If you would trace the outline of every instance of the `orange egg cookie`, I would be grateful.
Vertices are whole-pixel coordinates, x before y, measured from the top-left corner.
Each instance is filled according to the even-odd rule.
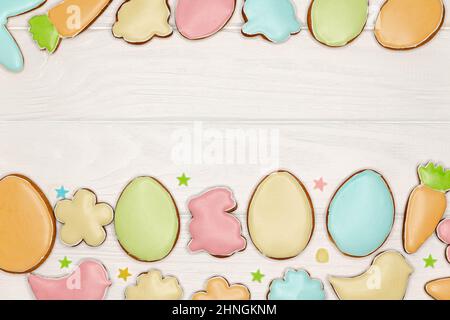
[[[430,295],[433,299],[438,300],[450,300],[450,277],[446,278],[443,278],[434,280],[429,282],[425,284],[425,289],[428,295]]]
[[[40,189],[31,180],[26,177],[18,175],[9,175],[0,180],[0,269],[12,273],[24,273],[29,272],[35,269],[46,260],[53,247],[56,232],[53,211],[46,197]]]
[[[383,46],[387,48],[399,50],[412,49],[424,44],[433,38],[439,30],[444,20],[444,5],[442,0],[387,0],[381,9],[375,25],[375,35],[378,42]]]

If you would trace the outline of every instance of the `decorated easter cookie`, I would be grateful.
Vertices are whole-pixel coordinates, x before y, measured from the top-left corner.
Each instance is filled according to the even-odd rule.
[[[329,281],[340,300],[402,300],[405,295],[410,276],[414,270],[407,260],[397,251],[390,250],[383,252],[376,256],[368,270],[358,276],[352,277],[337,277],[333,276],[329,277]]]
[[[127,287],[125,294],[125,298],[128,300],[178,300],[182,298],[183,292],[177,278],[170,276],[163,277],[160,271],[156,270],[152,270],[138,276],[136,285]]]
[[[82,32],[92,24],[101,14],[106,8],[112,0],[65,0],[51,9],[47,15],[42,15],[31,18],[29,22],[30,26],[30,32],[41,49],[45,49],[51,53],[55,52],[59,45],[60,39],[73,38]]]
[[[98,246],[102,244],[106,238],[106,232],[104,227],[113,221],[113,210],[107,203],[97,203],[96,195],[92,191],[85,189],[80,189],[75,194],[73,200],[64,199],[57,203],[55,209],[55,213],[57,220],[63,224],[60,230],[60,237],[62,242],[70,246],[74,246],[84,241],[91,246]]]
[[[360,35],[364,28],[368,17],[368,0],[314,0],[311,4],[308,15],[308,26],[315,39],[328,46],[335,47],[344,46]]]
[[[186,38],[192,40],[206,38],[220,31],[227,23],[231,18],[234,12],[236,4],[236,0],[179,0],[176,8],[175,15],[176,23],[178,31]]]
[[[206,290],[197,292],[192,296],[192,300],[250,300],[250,293],[247,287],[241,284],[236,284],[230,285],[226,279],[222,277],[213,277],[208,280],[206,286]]]
[[[308,193],[300,181],[293,175],[286,171],[279,171],[270,174],[263,179],[256,188],[250,201],[248,209],[247,222],[250,235],[253,242],[259,251],[265,256],[276,259],[286,259],[294,257],[301,253],[307,246],[312,235],[314,227],[314,213],[311,201]]]
[[[16,175],[9,175],[0,180],[0,269],[7,272],[16,273],[26,273],[35,269],[45,261],[50,253],[53,247],[56,231],[54,214],[48,200],[41,190],[31,180],[24,176]]]
[[[328,232],[331,238],[339,250],[343,253],[350,256],[359,257],[367,256],[379,248],[385,241],[389,235],[393,226],[395,210],[393,197],[386,181],[380,174],[372,170],[364,170],[353,175],[340,186],[333,197],[328,208],[327,223]]]
[[[439,224],[436,230],[437,235],[439,239],[447,245],[446,250],[446,257],[448,262],[450,263],[450,217],[446,219],[442,220]]]
[[[425,290],[429,296],[436,300],[450,300],[450,277],[446,278],[437,279],[429,282],[425,285]]]
[[[387,0],[381,9],[375,25],[375,35],[378,42],[383,46],[387,48],[401,50],[412,49],[422,45],[432,39],[441,28],[444,18],[444,5],[442,0]]]
[[[232,193],[228,188],[218,187],[207,191],[193,198],[189,201],[188,206],[193,218],[190,224],[189,228],[192,238],[188,246],[191,251],[195,252],[203,250],[214,256],[223,257],[230,256],[237,252],[242,251],[246,248],[246,240],[241,234],[241,226],[240,221],[230,213],[236,209],[237,205]]]
[[[430,162],[425,166],[419,166],[418,173],[421,183],[420,185],[416,186],[410,194],[406,210],[403,233],[403,242],[406,253],[415,253],[434,232],[439,222],[442,218],[445,212],[447,205],[446,197],[445,193],[450,189],[450,170],[446,170],[441,166],[436,165]]]
[[[0,64],[4,66],[8,70],[12,72],[19,72],[23,70],[24,64],[24,59],[21,51],[14,39],[6,28],[8,18],[23,14],[36,8],[43,4],[47,0],[0,0],[0,44],[1,42],[0,51]]]
[[[242,33],[247,36],[252,36],[261,35],[268,40],[275,43],[280,43],[286,41],[292,35],[300,32],[301,28],[301,25],[296,16],[295,8],[291,0],[245,0],[243,10],[243,17],[246,22],[242,28]]]
[[[84,260],[75,268],[71,274],[58,278],[49,278],[40,276],[33,274],[29,275],[28,281],[36,299],[41,300],[102,300],[106,295],[108,289],[111,284],[105,267],[100,263],[94,260]]]
[[[123,191],[116,205],[115,224],[116,235],[121,245],[128,254],[134,258],[143,261],[157,261],[163,259],[171,252],[177,241],[179,232],[179,214],[175,203],[169,191],[158,181],[151,177],[138,177],[128,184]]]
[[[325,300],[325,293],[322,282],[318,279],[311,278],[308,272],[304,270],[299,270],[289,269],[282,279],[276,279],[272,281],[269,288],[269,292],[267,296],[268,300]]]
[[[172,35],[172,29],[169,24],[170,10],[167,0],[131,0],[124,2],[117,12],[117,20],[112,29],[114,37],[123,38],[126,42],[134,44],[142,44],[148,42],[154,37],[168,37]]]

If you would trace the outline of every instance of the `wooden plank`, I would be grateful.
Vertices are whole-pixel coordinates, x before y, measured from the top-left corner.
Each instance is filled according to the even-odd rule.
[[[63,247],[58,240],[51,256],[38,272],[44,275],[57,275],[62,273],[57,260],[67,256],[75,262],[88,257],[99,259],[106,264],[114,283],[108,295],[112,299],[122,299],[125,286],[133,283],[136,275],[151,268],[159,268],[165,273],[178,276],[185,291],[185,298],[189,298],[194,291],[201,289],[205,280],[210,276],[218,274],[226,276],[231,282],[242,282],[250,287],[254,299],[264,298],[270,280],[280,276],[287,267],[305,268],[323,281],[331,273],[337,275],[355,275],[366,269],[373,257],[358,259],[346,257],[337,251],[327,237],[325,226],[325,211],[333,192],[346,177],[358,169],[370,167],[383,173],[393,190],[398,211],[393,232],[381,250],[396,249],[401,251],[401,231],[403,211],[408,194],[417,181],[415,172],[417,164],[433,159],[449,163],[450,151],[445,133],[449,126],[445,123],[291,123],[206,122],[202,123],[145,121],[139,122],[118,122],[96,121],[81,123],[74,121],[60,122],[56,121],[12,122],[0,122],[0,142],[2,174],[20,172],[30,176],[41,186],[51,201],[55,203],[55,189],[62,185],[73,191],[81,187],[89,187],[96,191],[100,200],[115,204],[120,192],[129,180],[138,175],[153,175],[161,180],[172,192],[182,212],[182,231],[176,249],[166,260],[156,263],[139,263],[126,256],[115,239],[113,228],[109,226],[107,240],[100,248],[90,248],[84,245],[73,248]],[[316,229],[310,245],[299,257],[285,261],[272,261],[262,257],[250,242],[246,251],[224,260],[213,258],[205,254],[192,255],[185,250],[189,237],[187,230],[189,217],[185,204],[189,197],[215,185],[227,185],[233,189],[239,205],[237,213],[243,224],[248,200],[255,185],[268,170],[262,163],[251,164],[249,155],[241,162],[222,164],[219,156],[213,161],[207,151],[213,142],[224,145],[236,136],[236,128],[247,138],[258,131],[257,143],[278,155],[280,167],[288,169],[299,176],[310,191],[316,211]],[[427,298],[422,287],[430,279],[448,275],[449,266],[444,259],[444,245],[433,236],[419,252],[407,257],[416,270],[411,280],[406,298]],[[23,276],[0,273],[0,299],[23,299],[32,297]],[[328,248],[331,257],[329,264],[318,264],[314,258],[316,250],[321,247]],[[439,260],[434,269],[424,269],[422,258],[431,253]],[[126,283],[117,278],[118,268],[129,267],[133,277]],[[266,274],[263,284],[251,282],[250,273],[259,268]],[[176,177],[185,171],[191,178],[189,187],[178,187]],[[323,176],[328,184],[323,193],[313,189],[313,180]],[[193,149],[199,160],[179,160],[184,153]],[[251,146],[244,141],[245,148],[234,150],[250,153]],[[326,280],[327,298],[335,298]],[[264,135],[272,137],[272,141],[264,139]],[[275,141],[278,134],[279,146]],[[195,135],[203,137],[196,140]],[[232,147],[227,154],[233,153]]]
[[[445,72],[450,66],[450,31],[441,32],[434,41],[414,51],[396,52],[383,49],[376,42],[370,32],[366,32],[347,48],[332,49],[321,46],[305,32],[278,47],[262,40],[244,38],[237,32],[223,32],[210,39],[196,42],[188,41],[178,35],[141,46],[132,46],[113,38],[109,31],[90,31],[72,40],[65,40],[56,54],[51,56],[39,51],[26,31],[14,31],[26,58],[26,67],[22,73],[14,75],[1,71],[0,78],[2,92],[0,120],[114,120],[118,121],[220,119],[330,121],[450,121],[449,96],[450,79]]]

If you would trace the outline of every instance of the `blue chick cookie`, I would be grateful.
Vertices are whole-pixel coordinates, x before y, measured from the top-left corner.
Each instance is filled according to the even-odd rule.
[[[289,39],[290,35],[298,33],[301,29],[301,25],[296,16],[294,5],[292,4],[291,0],[245,0],[243,11],[247,21],[242,28],[244,35],[252,36],[257,35],[262,35],[274,43],[280,43]]]

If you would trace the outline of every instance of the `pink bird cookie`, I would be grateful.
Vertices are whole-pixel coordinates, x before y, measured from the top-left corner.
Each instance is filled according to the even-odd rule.
[[[105,267],[100,263],[94,260],[84,260],[75,268],[71,274],[58,278],[52,278],[40,276],[33,274],[29,274],[28,281],[33,292],[37,300],[102,300],[106,295],[107,290],[111,284]]]
[[[450,263],[450,217],[446,219],[442,220],[439,224],[436,230],[437,235],[440,240],[444,243],[447,244],[446,253],[446,257],[448,262]]]
[[[232,191],[224,187],[217,187],[206,191],[190,200],[188,204],[188,208],[192,215],[192,219],[189,228],[192,239],[188,245],[189,250],[193,252],[204,251],[208,252],[210,255],[218,257],[228,257],[239,251],[243,251],[246,247],[246,240],[241,234],[241,225],[239,220],[230,213],[237,207]]]

